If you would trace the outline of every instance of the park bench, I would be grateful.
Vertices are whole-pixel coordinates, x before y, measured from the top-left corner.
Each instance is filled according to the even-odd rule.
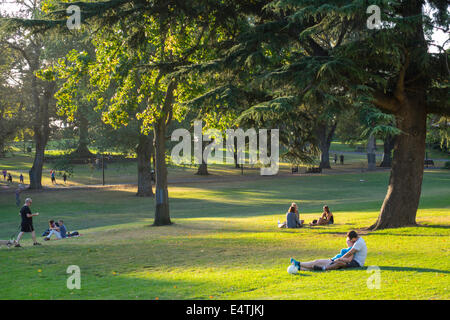
[[[322,173],[322,168],[320,167],[311,167],[307,168],[306,174],[307,173]]]
[[[434,166],[434,161],[432,160],[426,159],[424,163],[427,167],[430,166]]]

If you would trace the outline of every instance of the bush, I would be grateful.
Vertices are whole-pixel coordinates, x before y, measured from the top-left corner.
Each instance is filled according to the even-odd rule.
[[[444,169],[446,169],[450,170],[450,161],[446,161],[444,164]]]

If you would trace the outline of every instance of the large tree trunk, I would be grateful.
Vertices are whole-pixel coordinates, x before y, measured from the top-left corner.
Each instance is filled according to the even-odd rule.
[[[233,151],[234,163],[236,169],[240,169],[241,167],[239,163],[238,162],[238,151],[237,140],[235,137],[234,142],[234,147]]]
[[[171,224],[169,209],[167,179],[166,153],[165,155],[166,147],[165,148],[166,136],[165,138],[166,131],[166,125],[164,120],[159,120],[154,124],[155,158],[155,163],[156,171],[155,169],[156,179],[155,187],[156,203],[154,225],[159,226]]]
[[[196,175],[209,175],[207,167],[207,162],[206,164],[203,160],[201,164],[200,164],[196,173]]]
[[[77,118],[78,116],[79,138],[78,145],[77,149],[73,152],[73,156],[74,155],[81,158],[89,158],[93,157],[93,155],[90,151],[88,147],[89,143],[89,134],[88,130],[89,122],[87,118],[81,113],[83,112],[79,112]]]
[[[196,175],[209,175],[208,170],[207,164],[204,159],[203,154],[204,151],[206,146],[207,146],[209,142],[207,141],[202,141],[202,163],[200,164],[196,173]]]
[[[32,167],[29,171],[30,184],[29,189],[42,189],[42,174],[46,144],[47,144],[50,132],[49,121],[49,106],[55,87],[55,82],[46,83],[44,86],[44,93],[41,101],[40,102],[37,80],[36,76],[33,76],[32,81],[32,94],[33,102],[36,113],[36,119],[33,127],[35,140],[35,156]]]
[[[4,157],[6,152],[5,151],[5,142],[6,138],[13,132],[8,132],[10,131],[7,127],[6,128],[7,124],[4,125],[4,121],[5,121],[3,114],[4,116],[4,108],[3,104],[0,104],[0,157]]]
[[[151,174],[151,162],[153,145],[152,144],[152,139],[148,135],[140,134],[139,138],[139,142],[138,146],[136,150],[137,154],[138,166],[138,187],[137,196],[146,197],[153,197],[152,183]]]
[[[367,150],[368,166],[368,170],[375,170],[376,168],[376,140],[374,135],[372,134],[371,134],[368,140],[367,145]]]
[[[177,86],[176,81],[172,81],[167,88],[163,106],[161,110],[161,116],[154,123],[154,135],[155,157],[155,173],[156,177],[155,186],[155,215],[154,226],[160,226],[172,224],[170,217],[168,191],[167,167],[166,162],[166,148],[165,144],[166,140],[166,130],[172,118],[173,110],[174,92]]]
[[[402,132],[396,139],[394,150],[394,155],[388,189],[380,214],[375,224],[368,228],[374,230],[379,229],[400,227],[416,224],[416,215],[420,199],[424,165],[426,129],[426,113],[424,101],[420,99],[411,99],[405,101],[396,115],[397,126]]]
[[[0,141],[0,158],[4,157],[5,155],[5,146],[4,141],[2,138]]]
[[[394,136],[388,135],[384,140],[384,150],[382,162],[380,163],[380,167],[391,167],[392,163],[392,150],[394,149],[396,137]]]
[[[42,134],[35,131],[35,155],[32,168],[29,170],[29,174],[30,182],[29,189],[42,189],[42,174],[44,161],[44,157],[45,149],[47,142],[47,137],[41,135]]]
[[[329,157],[330,159],[329,153],[330,145],[336,129],[337,123],[335,122],[329,127],[327,122],[321,122],[317,129],[317,135],[319,144],[320,154],[321,152],[320,159],[320,163],[319,167],[323,169],[330,169],[331,167]]]
[[[368,228],[374,230],[388,228],[392,228],[416,225],[416,216],[421,194],[426,142],[427,101],[426,96],[427,78],[423,72],[423,67],[419,57],[427,55],[427,48],[421,19],[411,19],[410,23],[413,31],[407,34],[408,46],[404,51],[404,63],[398,74],[396,85],[391,92],[391,94],[377,95],[380,99],[375,99],[375,103],[395,115],[397,127],[402,131],[396,138],[393,156],[392,166],[388,189],[380,214],[375,224]],[[423,1],[403,1],[399,9],[403,17],[415,17],[422,14]]]

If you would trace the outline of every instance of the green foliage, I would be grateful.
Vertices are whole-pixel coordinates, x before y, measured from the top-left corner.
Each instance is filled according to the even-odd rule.
[[[52,166],[55,171],[58,171],[66,173],[69,177],[73,176],[74,167],[72,163],[71,164],[71,159],[69,154],[64,155],[66,156],[60,157],[52,163]]]
[[[450,161],[446,161],[444,164],[444,167],[442,168],[450,170]]]

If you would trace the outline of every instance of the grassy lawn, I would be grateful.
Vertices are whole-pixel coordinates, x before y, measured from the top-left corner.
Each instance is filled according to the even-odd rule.
[[[450,260],[449,255],[450,215],[450,172],[431,170],[425,172],[421,204],[417,219],[419,227],[382,230],[363,235],[369,250],[366,266],[378,266],[381,271],[381,289],[367,289],[367,279],[371,276],[365,269],[322,272],[302,272],[296,276],[286,273],[290,256],[303,261],[334,256],[345,244],[345,232],[366,227],[374,222],[386,191],[388,172],[310,176],[264,177],[247,181],[172,185],[169,190],[173,226],[152,227],[153,199],[135,198],[136,188],[120,187],[89,190],[60,190],[40,192],[24,192],[21,197],[33,196],[33,211],[42,213],[34,222],[39,235],[46,227],[46,221],[51,218],[63,218],[70,230],[79,230],[83,237],[45,242],[41,247],[32,247],[29,235],[25,235],[21,248],[0,247],[0,299],[449,299]],[[276,222],[284,218],[284,213],[292,201],[299,203],[301,218],[309,222],[320,214],[323,204],[328,204],[335,215],[336,225],[293,230],[277,229]],[[0,239],[7,239],[17,228],[19,221],[13,193],[2,192],[0,196]],[[81,270],[81,290],[67,290],[68,265],[78,265]]]

